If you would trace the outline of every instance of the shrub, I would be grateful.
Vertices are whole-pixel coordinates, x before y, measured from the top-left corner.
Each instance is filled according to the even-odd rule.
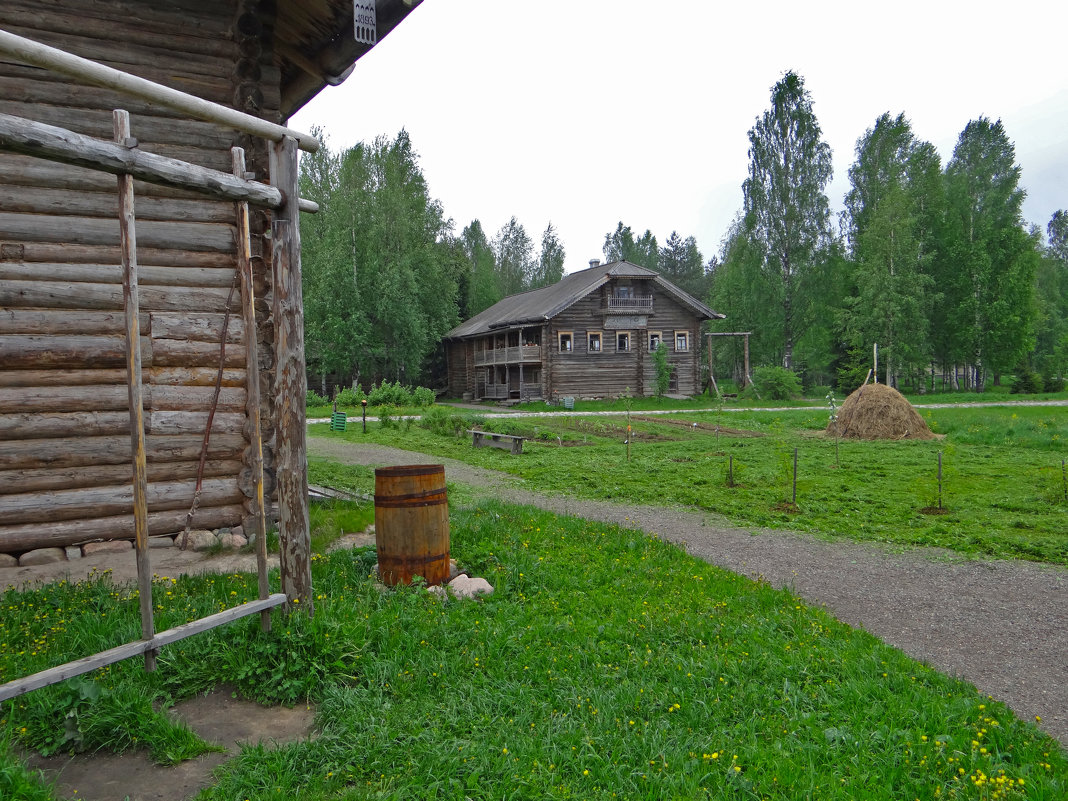
[[[780,400],[787,400],[799,396],[801,392],[800,380],[795,372],[782,367],[772,366],[770,367],[758,367],[753,372],[753,383],[756,390],[763,399]]]
[[[657,398],[661,397],[666,393],[669,388],[672,369],[667,360],[667,351],[666,346],[663,341],[659,341],[656,349],[652,354],[656,379],[655,393]]]
[[[420,407],[426,407],[430,406],[434,403],[436,396],[433,390],[425,387],[420,386],[415,388],[412,392],[412,396],[414,405]]]
[[[1050,373],[1043,377],[1043,391],[1049,393],[1059,393],[1065,390],[1066,383],[1064,378]]]
[[[379,386],[372,385],[368,397],[368,405],[375,406],[389,405],[396,406],[410,406],[414,405],[410,389],[401,385],[398,381],[393,383],[383,380]]]
[[[1025,366],[1021,366],[1017,371],[1010,391],[1013,394],[1035,394],[1043,391],[1043,382],[1041,376]]]
[[[320,406],[327,405],[331,402],[326,398],[313,390],[308,390],[306,394],[306,406]]]
[[[361,387],[352,388],[346,387],[338,392],[336,396],[336,400],[339,406],[352,407],[359,407],[366,396]]]

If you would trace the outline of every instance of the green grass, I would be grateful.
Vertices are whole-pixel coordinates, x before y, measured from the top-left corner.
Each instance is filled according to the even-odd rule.
[[[587,498],[686,506],[717,514],[734,525],[802,530],[824,537],[880,542],[898,546],[937,546],[967,554],[1068,564],[1068,504],[1061,465],[1068,439],[1068,416],[1058,407],[1012,407],[1004,408],[952,408],[921,410],[929,425],[945,439],[925,442],[840,442],[837,460],[834,440],[823,435],[828,413],[823,408],[788,411],[690,412],[672,416],[671,420],[744,430],[761,437],[734,437],[672,424],[669,419],[633,417],[634,433],[627,462],[625,417],[506,418],[486,422],[492,430],[531,437],[519,458],[497,449],[473,449],[467,437],[437,435],[418,426],[386,428],[371,426],[368,432],[327,433],[325,426],[312,427],[312,433],[357,442],[377,442],[456,459],[522,476],[533,489]],[[943,515],[924,511],[938,505],[938,453],[943,456]],[[793,449],[798,449],[797,510],[791,510]],[[728,486],[728,470],[732,459],[735,486]]]
[[[316,616],[274,614],[274,633],[262,635],[255,617],[163,649],[160,671],[146,675],[134,660],[89,677],[106,697],[171,699],[228,678],[250,697],[269,702],[311,699],[319,705],[315,739],[277,748],[250,747],[221,770],[218,784],[200,799],[287,799],[706,798],[1004,798],[1061,799],[1068,790],[1068,761],[1056,743],[998,703],[808,606],[792,595],[705,564],[654,538],[631,530],[494,503],[451,512],[452,554],[497,587],[485,601],[440,603],[417,588],[380,593],[367,578],[371,554],[340,552],[313,559]],[[72,646],[89,652],[137,635],[137,599],[98,580],[6,595],[0,665],[4,678],[69,658]],[[158,579],[161,626],[255,595],[253,576]],[[64,685],[7,702],[0,709],[5,734],[31,746],[57,725],[50,701],[71,691]],[[133,704],[133,734],[144,731],[150,713]]]
[[[345,501],[328,499],[311,503],[309,510],[309,519],[312,536],[311,544],[313,552],[324,553],[332,543],[345,534],[362,532],[374,522],[374,501]],[[332,480],[324,482],[320,476],[311,479],[312,483],[324,483],[334,488],[351,490],[360,488],[351,486],[348,480],[342,479],[343,486]]]

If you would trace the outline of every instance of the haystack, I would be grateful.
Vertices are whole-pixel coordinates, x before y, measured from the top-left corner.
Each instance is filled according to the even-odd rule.
[[[928,440],[936,438],[925,422],[906,399],[896,390],[884,384],[868,384],[849,395],[838,410],[838,436],[845,438],[870,440],[885,439],[911,439]],[[832,436],[835,432],[835,422],[829,422],[826,432]]]

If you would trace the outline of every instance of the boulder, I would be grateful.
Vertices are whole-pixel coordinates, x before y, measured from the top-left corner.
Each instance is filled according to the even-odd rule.
[[[51,564],[68,560],[67,559],[64,549],[57,547],[50,547],[31,550],[22,554],[18,561],[19,566],[27,566]]]
[[[231,550],[237,550],[247,545],[248,543],[247,539],[243,536],[230,533],[220,535],[219,542],[224,549]]]
[[[148,538],[148,545],[150,549],[165,548],[175,547],[175,541],[173,536],[167,535],[163,535],[159,536],[153,536]]]
[[[214,533],[209,530],[190,530],[188,538],[187,549],[199,552],[206,551],[216,547],[218,541]],[[183,535],[178,535],[177,540],[180,545]]]
[[[109,541],[86,543],[82,548],[83,555],[86,557],[97,554],[104,553],[116,553],[128,551],[133,548],[133,543],[128,540],[113,540]]]
[[[82,559],[82,551],[80,546],[73,545],[64,547],[65,554],[68,560]]]
[[[482,578],[473,578],[465,575],[461,575],[449,582],[448,587],[449,592],[455,597],[459,599],[473,598],[483,594],[488,595],[494,593],[494,587],[489,582]]]
[[[14,567],[18,566],[18,559],[13,555],[5,553],[0,553],[0,568],[10,567]]]

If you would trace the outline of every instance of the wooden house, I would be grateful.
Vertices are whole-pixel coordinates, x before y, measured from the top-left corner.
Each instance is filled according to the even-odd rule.
[[[155,154],[216,171],[206,181],[214,186],[223,172],[251,191],[285,173],[295,189],[296,146],[290,163],[277,160],[280,144],[243,131],[239,124],[207,120],[108,83],[89,85],[55,68],[45,68],[7,49],[0,58],[0,247],[0,553],[18,554],[37,548],[134,537],[130,384],[124,324],[124,228],[120,230],[120,202],[114,175],[32,155],[42,142],[28,120],[118,145],[140,158]],[[302,376],[281,388],[281,358],[303,361],[300,309],[299,235],[294,232],[296,264],[284,297],[271,263],[280,248],[271,228],[284,214],[261,206],[248,213],[248,252],[233,200],[210,199],[183,188],[133,180],[140,317],[136,318],[146,468],[148,534],[182,531],[201,478],[194,528],[248,525],[257,490],[254,474],[262,443],[262,489],[268,498],[282,478],[278,452],[282,414],[294,431],[303,430]],[[357,42],[353,0],[5,0],[0,5],[0,46],[22,37],[268,122],[282,124],[321,89],[344,79],[375,37]],[[358,0],[377,11],[377,39],[391,31],[419,0]],[[290,209],[290,230],[296,228],[296,193],[274,189],[275,207]],[[250,265],[249,314],[243,314],[237,275],[241,263]],[[123,137],[112,127],[115,108],[130,112],[130,131]],[[304,470],[302,450],[289,454],[293,476]],[[231,160],[234,145],[245,149],[243,167]],[[221,383],[216,407],[211,408],[217,378]]]
[[[505,298],[446,334],[449,395],[485,399],[553,399],[565,397],[612,397],[625,394],[652,395],[656,388],[656,373],[652,353],[663,342],[671,372],[670,392],[689,396],[700,392],[699,346],[702,322],[723,317],[652,270],[624,261],[602,265],[594,261],[588,269],[568,274],[556,284]]]

